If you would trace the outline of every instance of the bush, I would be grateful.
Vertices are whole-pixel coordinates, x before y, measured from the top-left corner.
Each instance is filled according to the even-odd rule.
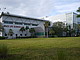
[[[0,44],[0,58],[4,58],[7,57],[8,53],[8,49],[6,45],[2,44]]]
[[[27,37],[15,37],[18,38],[31,38],[31,36]]]
[[[0,39],[5,39],[5,37],[0,36]]]
[[[31,37],[33,36],[30,36],[26,37],[15,37],[18,38],[36,38],[36,36]]]
[[[56,35],[54,35],[54,37],[59,37]]]

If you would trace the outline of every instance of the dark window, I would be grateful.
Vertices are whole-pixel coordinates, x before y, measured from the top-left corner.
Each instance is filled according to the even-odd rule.
[[[31,25],[31,23],[24,23],[24,25]]]
[[[17,37],[17,34],[16,35]]]
[[[27,35],[26,33],[25,36]]]
[[[22,36],[22,34],[19,35]]]
[[[3,21],[4,23],[9,24],[13,24],[13,22],[9,21]]]
[[[15,24],[22,25],[22,23],[20,22],[15,22]]]
[[[7,34],[4,35],[7,36]]]
[[[38,24],[32,24],[32,26],[38,26]]]
[[[10,36],[13,36],[13,34],[10,34]]]

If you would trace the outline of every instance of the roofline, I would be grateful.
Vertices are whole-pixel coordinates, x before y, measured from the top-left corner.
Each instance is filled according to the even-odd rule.
[[[21,18],[28,19],[36,20],[43,21],[48,21],[46,20],[40,19],[29,17],[22,16],[18,15],[10,14],[11,13],[6,13],[2,12],[0,18],[3,16],[8,16]]]

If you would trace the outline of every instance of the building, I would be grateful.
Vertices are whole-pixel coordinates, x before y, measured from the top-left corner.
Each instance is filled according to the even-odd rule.
[[[77,25],[80,24],[80,18],[77,17],[78,14],[73,12],[68,13],[62,14],[61,14],[53,16],[47,16],[46,18],[46,16],[42,18],[44,19],[52,21],[52,26],[54,22],[62,22],[66,24],[64,25],[70,27],[68,28],[72,27],[70,28],[75,30],[75,35],[78,35],[78,32],[80,35],[80,30],[79,30]]]
[[[28,26],[30,28],[34,28],[35,30],[36,36],[39,37],[44,37],[45,35],[45,30],[44,25],[46,20],[33,18],[21,16],[15,15],[8,13],[3,13],[3,11],[0,17],[0,22],[1,22],[4,29],[3,33],[1,30],[0,32],[0,36],[3,36],[9,38],[23,37],[27,37],[31,36],[31,33],[28,31],[30,30],[28,30],[21,32],[20,29],[22,27],[26,28],[24,27]],[[13,35],[11,36],[9,36],[9,30],[12,29],[13,33]]]
[[[52,21],[52,23],[60,21],[58,22],[62,22],[66,24],[66,25],[70,25],[72,29],[73,28],[75,28],[76,30],[77,26],[76,28],[76,23],[77,25],[80,21],[79,17],[78,19],[77,16],[79,14],[77,14],[73,12],[69,13],[61,14],[58,15],[45,17],[44,19]]]

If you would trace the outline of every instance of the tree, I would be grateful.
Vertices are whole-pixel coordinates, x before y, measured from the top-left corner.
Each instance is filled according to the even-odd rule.
[[[26,30],[25,29],[24,27],[21,27],[20,30],[22,33]]]
[[[34,28],[30,28],[29,31],[30,32],[32,37],[34,37],[35,33],[35,29]]]
[[[50,28],[49,33],[52,38],[52,35],[56,32],[52,29],[51,30]]]
[[[14,33],[12,29],[9,29],[8,35],[11,36],[13,36]]]
[[[29,28],[30,27],[26,26],[25,30],[28,30]]]
[[[27,35],[27,30],[30,28],[27,26],[25,27],[26,33]]]
[[[2,31],[3,33],[4,29],[2,25],[2,23],[0,23],[0,31]]]
[[[80,31],[79,33],[80,29],[80,24],[77,24],[77,29],[78,27],[77,31],[77,35],[80,36]]]
[[[3,26],[2,27],[2,23],[0,23],[0,32],[2,32],[2,35],[5,31],[3,30],[5,30]]]
[[[47,35],[46,37],[48,38],[48,29],[50,25],[50,22],[48,21],[46,21],[44,25],[45,26],[45,30]]]
[[[77,27],[78,31],[77,29],[77,35],[80,36],[80,31],[79,33],[80,29],[80,24],[78,24]],[[78,13],[77,17],[80,18],[80,6],[77,11],[79,14]]]
[[[80,6],[77,11],[79,14],[78,13],[77,17],[80,17]]]
[[[75,32],[75,29],[71,29],[70,34],[71,32],[71,36],[74,36]]]
[[[52,28],[55,32],[55,35],[60,36],[64,35],[63,34],[63,32],[65,28],[65,23],[61,22],[54,22]]]

